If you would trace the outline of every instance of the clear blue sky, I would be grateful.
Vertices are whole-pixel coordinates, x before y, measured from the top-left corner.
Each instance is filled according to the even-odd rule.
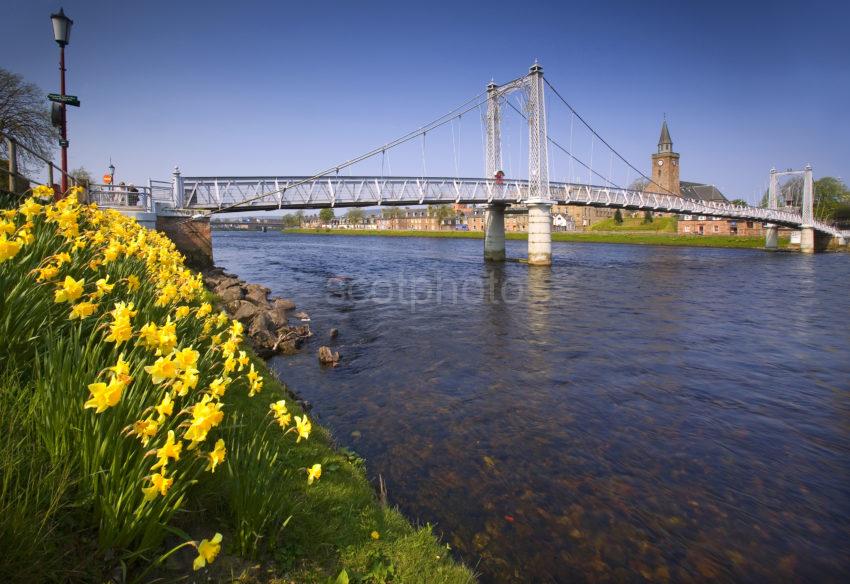
[[[68,52],[68,93],[80,96],[83,108],[70,110],[70,163],[101,175],[112,156],[119,180],[143,184],[148,177],[166,179],[176,163],[187,174],[310,174],[382,143],[446,111],[483,90],[490,78],[502,83],[525,73],[536,57],[544,67],[546,76],[608,140],[646,173],[665,111],[676,149],[682,156],[682,179],[715,183],[729,196],[753,199],[766,183],[769,168],[814,166],[816,176],[834,175],[850,181],[850,10],[845,2],[653,2],[380,2],[365,1],[303,2],[130,2],[78,0],[61,4],[75,23]],[[39,0],[5,0],[3,11],[3,49],[0,64],[49,91],[58,91],[57,51],[48,17],[61,3]],[[426,141],[426,163],[428,174],[455,174],[482,176],[480,122],[476,113],[457,123],[454,143],[449,126]],[[522,140],[519,123],[506,115],[506,161],[514,175],[521,176]],[[421,143],[390,156],[394,174],[422,173]],[[567,145],[570,119],[549,95],[550,135]],[[590,153],[590,141],[575,128],[573,149],[586,159]],[[595,167],[607,176],[611,162],[595,145]],[[563,157],[553,158],[553,179],[570,174]],[[625,182],[623,167],[615,165],[615,179]],[[375,173],[375,165],[354,169],[358,173]]]

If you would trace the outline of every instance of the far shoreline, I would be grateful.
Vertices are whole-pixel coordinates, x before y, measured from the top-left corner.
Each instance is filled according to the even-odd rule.
[[[647,245],[741,249],[764,249],[764,237],[716,236],[683,236],[673,233],[634,233],[552,232],[552,241],[566,243],[602,243],[636,245]],[[484,239],[484,233],[477,231],[428,231],[406,230],[355,230],[291,228],[278,231],[287,234],[346,236],[401,237],[477,239]],[[527,240],[527,234],[520,232],[506,232],[505,237],[509,240]],[[789,240],[785,238],[779,241],[780,248],[787,248]]]

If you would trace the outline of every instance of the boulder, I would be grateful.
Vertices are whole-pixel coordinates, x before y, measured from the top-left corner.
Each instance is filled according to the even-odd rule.
[[[249,284],[243,287],[245,292],[245,299],[257,305],[265,308],[270,306],[268,299],[269,289],[263,286],[255,284]]]
[[[298,319],[301,320],[309,321],[310,319],[309,315],[305,312],[304,311],[300,311],[300,312],[295,313],[294,312],[293,317]]]
[[[238,300],[228,306],[232,306],[237,302],[239,303],[238,308],[233,313],[233,318],[240,321],[244,324],[248,324],[252,321],[259,311],[259,309],[253,304],[244,300]]]
[[[331,339],[335,339],[337,338],[339,334],[339,330],[336,328],[331,328],[329,332],[329,335]]]
[[[300,342],[294,339],[292,340],[287,340],[275,343],[275,350],[281,354],[286,355],[291,355],[297,353],[300,345]]]
[[[330,348],[326,346],[319,347],[318,355],[320,363],[324,365],[328,365],[335,366],[338,364],[340,357],[338,352],[333,352]]]
[[[253,318],[250,326],[248,330],[248,335],[252,337],[262,332],[268,333],[272,338],[272,345],[275,338],[272,332],[274,329],[274,324],[267,311],[259,311]]]
[[[238,286],[231,286],[218,293],[223,302],[226,304],[242,299],[244,295],[241,287],[237,285]]]
[[[220,280],[213,290],[216,294],[220,294],[229,288],[233,287],[237,287],[241,286],[242,282],[237,278],[224,277]]]
[[[276,341],[275,335],[269,331],[259,330],[250,336],[251,341],[255,351],[261,358],[267,358],[271,356],[275,353]]]
[[[285,311],[292,310],[296,308],[296,304],[290,300],[286,299],[279,298],[275,298],[272,304],[273,308]]]
[[[288,321],[288,313],[286,310],[282,310],[274,308],[266,310],[266,313],[276,328],[277,327],[283,327],[287,325]]]

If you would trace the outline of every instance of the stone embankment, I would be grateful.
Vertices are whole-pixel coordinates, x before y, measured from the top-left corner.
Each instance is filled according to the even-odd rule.
[[[291,300],[275,297],[269,297],[270,289],[258,284],[250,284],[216,266],[201,272],[206,286],[219,297],[224,310],[233,318],[243,323],[256,353],[264,359],[276,354],[294,354],[312,333],[308,324],[302,323],[310,319],[304,312],[292,313],[296,306]],[[302,324],[291,325],[290,318],[299,320]]]

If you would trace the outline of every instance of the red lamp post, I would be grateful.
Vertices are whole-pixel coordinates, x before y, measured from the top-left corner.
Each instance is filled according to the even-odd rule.
[[[61,7],[59,12],[51,15],[54,35],[54,39],[60,47],[60,72],[61,76],[60,87],[60,92],[62,96],[66,96],[65,75],[65,47],[69,42],[70,34],[73,21],[66,16]],[[68,172],[67,161],[67,150],[69,143],[67,136],[66,103],[61,104],[62,113],[61,128],[60,127],[61,137],[59,142],[61,149],[61,164],[62,168],[61,187],[63,195],[67,190],[68,186],[67,181]]]

